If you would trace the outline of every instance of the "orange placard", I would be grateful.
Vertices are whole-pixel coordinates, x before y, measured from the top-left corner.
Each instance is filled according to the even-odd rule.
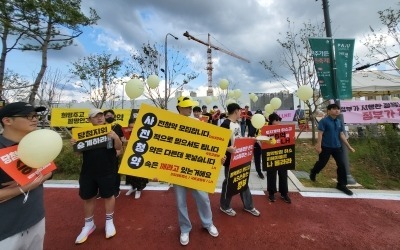
[[[126,140],[129,140],[130,136],[131,136],[132,130],[134,128],[128,127],[122,127],[123,134]]]
[[[198,119],[203,122],[208,122],[209,118],[208,116],[203,116]]]
[[[35,180],[35,179],[39,173],[45,175],[55,170],[56,168],[54,162],[49,163],[46,165],[38,169],[32,168],[26,165],[19,159],[17,155],[17,151],[18,145],[1,149],[0,150],[0,168],[5,172],[21,186],[23,186]]]

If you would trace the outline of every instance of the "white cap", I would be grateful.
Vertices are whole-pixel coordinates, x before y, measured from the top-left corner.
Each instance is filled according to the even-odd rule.
[[[94,117],[98,114],[100,113],[103,114],[104,112],[100,109],[91,109],[89,112],[89,118],[93,118]]]

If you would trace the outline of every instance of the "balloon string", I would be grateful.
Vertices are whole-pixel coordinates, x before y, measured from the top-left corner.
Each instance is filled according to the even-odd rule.
[[[19,188],[20,191],[24,196],[23,204],[25,204],[28,199],[29,195],[29,190],[26,194],[20,186]]]

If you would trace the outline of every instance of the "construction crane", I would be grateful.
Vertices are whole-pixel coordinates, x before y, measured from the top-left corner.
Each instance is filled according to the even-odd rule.
[[[213,68],[212,66],[211,49],[214,49],[222,52],[229,55],[247,62],[250,63],[250,61],[227,50],[218,47],[211,44],[210,39],[210,34],[208,34],[208,42],[205,42],[196,38],[191,35],[186,31],[183,35],[184,36],[188,38],[188,40],[193,40],[207,46],[207,65],[208,83],[207,96],[213,96],[212,79],[212,72]]]

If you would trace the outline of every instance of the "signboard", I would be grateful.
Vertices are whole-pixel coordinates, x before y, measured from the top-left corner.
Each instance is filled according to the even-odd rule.
[[[221,166],[221,161],[225,154],[231,133],[230,130],[223,128],[188,117],[148,105],[142,104],[140,108],[139,113],[120,166],[119,173],[129,175],[152,179],[156,178],[159,180],[179,185],[212,193],[214,192]]]
[[[355,43],[354,39],[334,39],[335,56],[336,68],[336,81],[337,85],[338,99],[352,99],[352,67],[353,61],[354,43]]]
[[[261,143],[262,153],[262,162],[264,171],[271,169],[282,169],[291,170],[295,169],[295,124],[285,125],[281,125],[271,125],[265,126],[261,128],[261,135],[264,136],[272,137],[276,140],[275,144],[264,142]]]
[[[51,115],[50,126],[55,127],[83,127],[92,126],[92,124],[88,121],[88,117],[90,109],[80,109],[58,108],[52,108]],[[127,126],[130,118],[133,113],[133,110],[127,109],[114,109],[115,115],[115,122],[119,123],[122,126]]]
[[[95,126],[79,128],[72,128],[72,136],[77,142],[73,146],[74,151],[79,152],[88,150],[96,148],[107,147],[107,143],[108,139],[107,134],[111,132],[111,124],[107,124],[105,125]]]
[[[344,121],[349,124],[363,124],[386,123],[400,123],[400,101],[377,101],[341,101],[341,112],[344,117]]]
[[[241,192],[247,189],[250,172],[255,140],[254,138],[236,138],[234,144],[236,151],[231,156],[230,167],[226,184],[227,186],[227,196],[232,196]]]
[[[335,99],[333,85],[334,87],[333,79],[332,60],[333,62],[332,46],[333,48],[332,42],[333,42],[331,38],[309,38],[309,42],[311,47],[314,61],[315,68],[316,70],[321,92],[324,99]]]
[[[23,186],[35,180],[39,174],[45,175],[55,170],[56,168],[55,164],[52,162],[38,169],[32,168],[24,164],[18,157],[17,153],[18,145],[1,149],[0,150],[0,168],[5,172],[21,186]]]

